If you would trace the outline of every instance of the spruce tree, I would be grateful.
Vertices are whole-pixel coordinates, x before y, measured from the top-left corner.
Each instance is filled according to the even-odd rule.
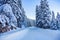
[[[11,5],[12,9],[13,12],[17,20],[17,26],[21,28],[24,21],[25,13],[23,6],[22,8],[22,4],[21,0],[10,0],[6,3],[9,3]]]
[[[36,5],[36,26],[38,26],[38,18],[37,18],[39,15],[38,11],[39,11],[38,5]]]
[[[60,29],[60,16],[59,12],[57,12],[56,21],[57,29]]]
[[[39,8],[38,13],[36,10],[36,14],[38,14],[36,18],[37,19],[39,20],[36,20],[36,23],[38,27],[43,28],[50,28],[51,15],[50,9],[49,8],[48,1],[46,0],[41,0],[40,4],[38,10]]]
[[[56,30],[57,29],[56,22],[54,11],[52,11],[52,18],[51,25],[50,29]]]

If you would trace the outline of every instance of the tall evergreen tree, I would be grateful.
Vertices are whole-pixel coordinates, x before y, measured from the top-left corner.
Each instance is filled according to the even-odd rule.
[[[17,26],[21,28],[22,24],[23,23],[25,14],[24,9],[22,6],[21,0],[10,0],[6,3],[9,3],[11,5],[12,9],[13,12],[17,20]]]
[[[37,18],[39,15],[38,10],[39,12],[39,8],[37,4],[36,7],[36,26],[40,26],[38,24],[38,18]]]
[[[60,16],[59,12],[57,12],[56,21],[57,28],[60,29]]]
[[[49,28],[53,29],[57,29],[56,22],[55,15],[53,11],[52,12],[52,16],[51,27]]]
[[[37,14],[38,14],[36,18],[37,19],[36,22],[38,27],[45,28],[50,28],[51,15],[51,13],[49,9],[49,6],[47,0],[41,0],[39,7],[39,10],[35,9],[37,10],[36,13]]]

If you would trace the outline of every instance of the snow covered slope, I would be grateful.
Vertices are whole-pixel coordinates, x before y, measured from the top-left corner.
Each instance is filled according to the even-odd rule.
[[[43,29],[38,28],[34,27],[29,27],[31,28],[27,28],[21,31],[16,32],[8,35],[0,36],[0,40],[60,40],[59,38],[60,36],[60,31],[56,30]]]

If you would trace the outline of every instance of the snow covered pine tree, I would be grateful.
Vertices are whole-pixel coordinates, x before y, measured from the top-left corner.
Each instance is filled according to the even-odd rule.
[[[50,29],[56,30],[57,29],[56,22],[55,15],[53,11],[52,12],[52,18],[51,25]]]
[[[50,28],[51,15],[51,13],[49,9],[49,6],[47,0],[41,0],[40,4],[41,3],[38,7],[37,5],[36,12],[36,26],[42,28]]]
[[[58,30],[60,30],[60,16],[59,12],[57,12],[56,21],[56,25]]]
[[[11,5],[12,9],[13,12],[17,20],[17,25],[20,29],[22,25],[23,24],[25,15],[24,8],[22,6],[21,0],[9,0],[7,3]]]
[[[17,26],[17,20],[16,20],[16,17],[14,15],[12,11],[12,8],[11,8],[10,4],[7,3],[8,0],[0,0],[0,14],[2,16],[2,15],[6,15],[2,18],[5,19],[3,20],[4,22],[3,23],[5,24],[5,27],[2,28],[2,31],[5,32],[5,30],[7,30],[7,26],[10,27],[10,26],[16,27]],[[7,20],[7,17],[9,20]],[[9,21],[9,24],[8,21]],[[4,21],[4,20],[6,20]],[[7,21],[5,22],[5,21]],[[1,19],[1,18],[0,19]],[[8,24],[8,25],[7,24]],[[3,30],[4,30],[4,31]]]

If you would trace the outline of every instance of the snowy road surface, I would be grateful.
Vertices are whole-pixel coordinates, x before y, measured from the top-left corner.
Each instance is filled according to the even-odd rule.
[[[53,30],[43,29],[33,27],[29,28],[27,28],[21,31],[17,31],[17,32],[6,35],[0,36],[0,40],[60,40],[59,39],[60,36],[59,37],[60,32],[57,30],[56,32],[55,30],[51,31]],[[58,38],[58,39],[57,39],[57,38]]]

